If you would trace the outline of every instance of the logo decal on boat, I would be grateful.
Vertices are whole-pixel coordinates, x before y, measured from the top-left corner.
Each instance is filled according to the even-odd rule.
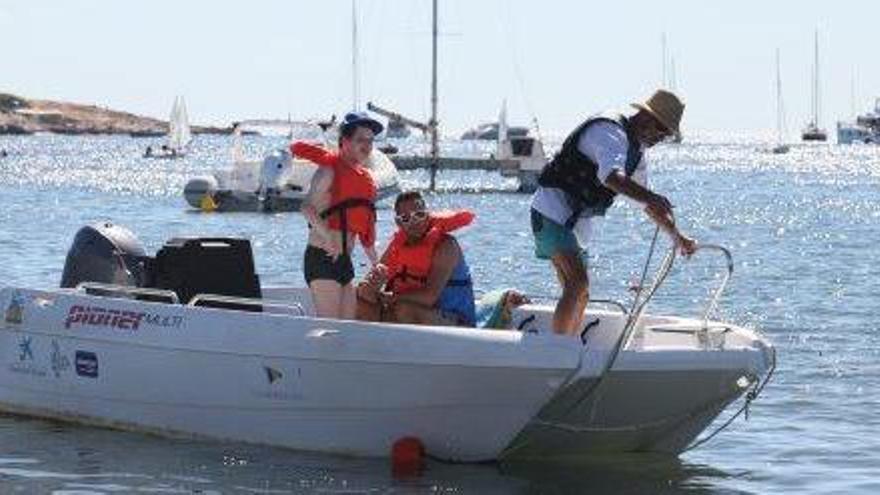
[[[301,368],[291,369],[284,372],[272,366],[263,365],[262,368],[267,382],[258,390],[252,392],[254,396],[271,400],[290,401],[299,401],[303,399],[303,396],[300,383],[301,372]],[[286,381],[284,373],[288,373]]]
[[[40,377],[45,377],[47,374],[47,369],[44,365],[40,365],[36,363],[32,336],[24,336],[19,339],[17,361],[9,365],[9,369],[11,372]]]
[[[9,304],[5,312],[5,323],[19,324],[23,322],[23,313],[25,298],[23,294],[16,290],[12,294]]]
[[[95,326],[101,326],[125,330],[138,330],[142,323],[165,328],[178,328],[182,327],[184,320],[182,316],[173,316],[142,312],[117,310],[99,307],[74,305],[70,309],[66,318],[64,326],[69,329],[74,325]]]
[[[75,354],[75,366],[77,375],[90,378],[97,378],[99,369],[97,355],[93,352],[77,350]]]
[[[141,312],[123,311],[97,307],[74,305],[69,310],[65,323],[65,328],[70,328],[75,324],[94,326],[107,326],[112,328],[136,330],[139,326],[146,313]]]
[[[263,366],[266,373],[267,379],[270,384],[274,383],[278,380],[284,377],[283,376],[282,372],[274,368],[267,366]]]
[[[61,373],[71,368],[71,363],[69,357],[61,352],[60,346],[56,340],[52,340],[51,368],[56,378],[60,378]]]
[[[19,344],[19,361],[23,362],[28,360],[33,361],[34,357],[32,349],[32,338],[28,336],[29,337],[21,337]]]

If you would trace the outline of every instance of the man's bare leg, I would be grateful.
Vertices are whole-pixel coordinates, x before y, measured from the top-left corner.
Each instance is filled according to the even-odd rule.
[[[555,254],[551,259],[557,273],[563,292],[558,302],[554,313],[553,324],[553,329],[555,333],[566,335],[578,335],[581,330],[584,314],[589,298],[589,283],[587,274],[579,253],[566,252]]]
[[[318,279],[312,281],[309,286],[317,316],[323,318],[338,318],[342,317],[340,313],[342,293],[342,286],[337,282],[330,280]]]
[[[356,317],[357,303],[357,299],[354,285],[351,282],[341,287],[339,304],[340,302],[339,313],[341,319],[354,320]]]

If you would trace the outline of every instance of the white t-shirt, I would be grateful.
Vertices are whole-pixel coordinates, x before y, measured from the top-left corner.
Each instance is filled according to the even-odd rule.
[[[613,170],[624,172],[629,143],[625,130],[619,125],[605,120],[591,125],[580,136],[577,147],[580,152],[598,165],[597,175],[603,186]],[[552,221],[564,225],[573,213],[568,203],[565,193],[560,189],[539,186],[533,197],[531,207]],[[591,236],[592,227],[590,212],[585,212],[577,221],[573,230],[582,245],[586,244]],[[647,188],[647,174],[645,161],[643,156],[631,178],[642,186]]]

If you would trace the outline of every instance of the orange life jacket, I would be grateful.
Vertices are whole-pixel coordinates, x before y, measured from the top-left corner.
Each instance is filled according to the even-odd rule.
[[[343,165],[338,153],[306,142],[299,141],[291,144],[290,149],[292,155],[302,157],[322,167],[332,167],[334,174],[331,190],[331,205],[319,215],[328,222],[328,227],[342,232],[343,242],[347,247],[347,233],[356,234],[365,247],[373,246],[375,242],[375,213],[376,185],[371,173],[367,168],[359,164],[354,167]]]
[[[376,236],[375,232],[376,216],[375,211],[376,187],[372,175],[368,169],[360,165],[353,167],[339,164],[334,167],[333,182],[331,188],[331,205],[320,214],[322,218],[326,219],[329,228],[341,231],[346,242],[348,232],[357,235],[364,246],[368,247],[374,245]]]
[[[439,243],[451,232],[470,224],[476,216],[473,212],[466,210],[457,210],[431,213],[427,221],[431,223],[424,236],[418,243],[408,245],[406,233],[400,228],[396,232],[383,257],[383,263],[388,267],[388,276],[387,289],[394,293],[403,293],[425,287],[432,266],[434,251]]]

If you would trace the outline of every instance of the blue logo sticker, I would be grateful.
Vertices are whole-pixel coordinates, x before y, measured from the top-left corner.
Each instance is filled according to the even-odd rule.
[[[97,354],[91,352],[77,350],[75,354],[75,366],[77,375],[92,378],[97,378],[99,370]]]
[[[31,345],[32,345],[32,338],[28,336],[29,337],[21,337],[19,344],[19,361],[26,361],[28,360],[33,361],[34,357]]]

